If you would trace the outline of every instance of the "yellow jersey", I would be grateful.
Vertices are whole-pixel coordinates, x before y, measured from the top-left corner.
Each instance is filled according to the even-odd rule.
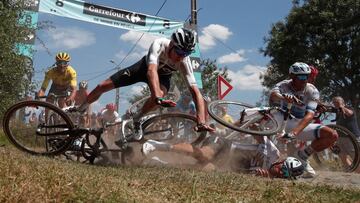
[[[222,119],[227,122],[230,123],[234,123],[234,121],[232,117],[230,115],[226,114],[222,116]],[[221,129],[227,128],[226,127],[220,124],[217,126],[217,127]]]
[[[69,65],[66,69],[64,73],[62,73],[56,70],[56,67],[49,69],[45,74],[45,78],[42,84],[41,89],[46,90],[51,79],[53,84],[54,85],[64,87],[76,87],[77,85],[77,75],[75,70]]]

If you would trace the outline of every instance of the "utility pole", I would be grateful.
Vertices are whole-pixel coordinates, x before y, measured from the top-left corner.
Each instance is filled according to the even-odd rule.
[[[119,110],[119,103],[120,95],[119,88],[116,88],[115,103],[117,113]],[[110,62],[116,65],[117,69],[118,72],[120,69],[120,65],[115,62],[116,61],[110,60]]]
[[[116,88],[116,95],[115,99],[116,111],[119,112],[119,104],[120,94],[119,89],[121,88]]]
[[[193,30],[197,31],[197,0],[191,0],[191,15],[190,24],[190,28],[195,29]]]

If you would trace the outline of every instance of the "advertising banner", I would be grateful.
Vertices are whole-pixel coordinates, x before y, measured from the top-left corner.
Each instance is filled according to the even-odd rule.
[[[183,22],[177,22],[166,19],[153,16],[130,11],[109,7],[93,4],[78,0],[41,0],[40,3],[39,11],[42,12],[51,14],[75,19],[89,22],[98,24],[120,28],[125,29],[151,33],[169,36],[175,29],[183,27]]]
[[[25,6],[25,10],[19,14],[18,24],[22,26],[24,26],[30,29],[30,33],[26,36],[22,42],[16,45],[20,54],[26,56],[31,60],[33,57],[33,46],[35,42],[35,35],[37,27],[38,19],[38,15],[39,1],[37,0],[26,0],[25,2],[24,0]]]

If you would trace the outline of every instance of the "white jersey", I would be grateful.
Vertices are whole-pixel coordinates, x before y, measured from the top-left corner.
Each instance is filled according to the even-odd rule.
[[[180,70],[185,77],[186,81],[189,86],[197,85],[196,81],[194,76],[193,69],[189,56],[183,58],[183,60],[179,62],[175,63],[170,59],[168,55],[170,50],[169,49],[170,40],[166,38],[160,38],[153,41],[146,58],[147,65],[152,64],[156,64],[158,67],[158,74],[161,75],[168,75],[172,74],[172,72]]]
[[[304,118],[306,111],[315,112],[317,106],[317,102],[319,99],[319,92],[316,87],[312,84],[311,83],[307,83],[303,91],[296,91],[292,88],[291,84],[291,80],[284,80],[275,85],[271,92],[275,92],[281,94],[291,94],[295,96],[301,100],[304,104],[304,105],[294,103],[291,109],[291,114],[295,116],[297,118]],[[286,101],[282,100],[281,101],[281,107],[285,109],[287,105]]]

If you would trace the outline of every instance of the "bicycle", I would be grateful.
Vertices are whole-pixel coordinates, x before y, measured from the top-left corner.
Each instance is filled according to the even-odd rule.
[[[266,136],[273,135],[277,133],[281,130],[281,126],[280,126],[272,115],[273,114],[278,111],[286,112],[282,109],[278,107],[255,107],[252,105],[241,102],[230,101],[222,100],[213,100],[208,105],[208,112],[211,117],[216,121],[225,126],[237,132],[244,134],[257,135],[262,136]],[[219,115],[218,110],[224,105],[228,110],[228,114],[237,122],[231,123],[224,119]]]
[[[16,103],[7,110],[4,116],[3,123],[3,128],[6,136],[14,146],[23,151],[31,154],[38,155],[55,156],[61,154],[70,149],[75,140],[83,137],[80,149],[83,157],[92,164],[103,152],[110,150],[102,139],[102,135],[106,126],[115,125],[121,125],[121,143],[118,151],[126,151],[128,142],[143,142],[149,139],[172,143],[183,142],[174,132],[178,132],[182,136],[185,132],[184,126],[196,126],[197,120],[194,116],[178,113],[167,113],[158,115],[152,114],[143,116],[140,120],[140,125],[142,132],[140,139],[134,139],[133,118],[126,119],[116,123],[108,124],[104,127],[95,129],[88,128],[84,128],[74,125],[68,114],[56,106],[47,102],[35,101],[25,101]],[[58,118],[56,124],[44,122],[38,124],[34,126],[30,126],[23,123],[22,119],[19,119],[19,112],[28,107],[36,108],[38,112],[43,110],[55,114]],[[204,133],[199,133],[192,129],[190,143],[196,143],[203,139],[205,135]],[[126,153],[121,153],[121,157],[122,163],[126,164]],[[175,120],[179,120],[184,124],[180,125]]]
[[[82,155],[81,155],[79,146],[80,146],[79,140],[74,140],[74,142],[70,145],[73,147],[67,148],[69,149],[60,155],[62,155],[68,160],[79,161],[83,161],[85,160],[81,160]],[[46,96],[35,96],[35,99],[41,99],[52,98],[52,104],[58,106],[58,100],[70,96],[70,92],[66,92],[65,94],[61,94],[57,95],[53,93],[50,93]],[[57,124],[58,120],[57,122],[58,117],[57,115],[50,112],[51,113],[46,113],[46,111],[42,111],[42,113],[38,116],[42,116],[44,121],[46,121],[49,125],[53,125]],[[73,121],[74,125],[82,125],[84,124],[80,121],[82,116],[70,116],[71,120]],[[47,141],[47,145],[52,145],[55,143],[59,142],[62,138],[57,138],[55,137],[48,140],[45,138]],[[72,103],[70,106],[63,108],[63,110],[65,110],[74,106]],[[50,132],[56,130],[54,129],[46,129]],[[48,150],[50,150],[51,146],[47,146]]]
[[[273,107],[257,107],[244,103],[240,102],[216,100],[209,103],[208,108],[209,113],[212,118],[223,125],[235,131],[226,136],[225,138],[238,141],[242,141],[246,135],[272,136],[274,141],[279,149],[287,150],[286,147],[288,145],[281,146],[274,136],[281,137],[285,134],[284,130],[288,120],[293,118],[290,111],[292,105],[290,102],[285,110],[275,106]],[[356,141],[355,137],[351,132],[336,125],[328,125],[331,129],[338,130],[339,138],[337,142],[330,148],[321,152],[313,154],[313,158],[322,168],[326,167],[332,170],[339,170],[347,172],[352,172],[357,168],[360,162],[359,151],[360,150],[359,145]],[[239,122],[230,123],[223,119],[217,114],[218,107],[226,105],[228,109],[228,113]],[[284,115],[284,122],[280,126],[272,115],[279,111]],[[342,154],[347,157],[347,162],[340,162],[339,154]],[[337,165],[337,167],[333,166],[324,166],[332,164]],[[333,155],[329,156],[328,157],[329,153]]]

